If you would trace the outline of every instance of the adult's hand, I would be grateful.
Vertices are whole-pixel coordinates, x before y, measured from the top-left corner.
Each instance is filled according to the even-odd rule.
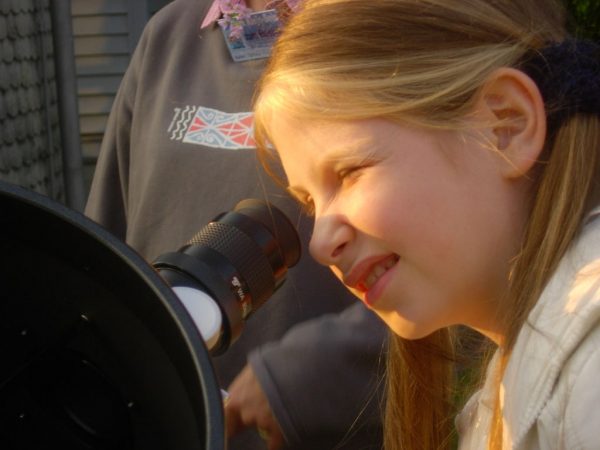
[[[262,438],[266,441],[268,450],[278,450],[284,445],[284,438],[280,427],[273,414],[267,398],[251,367],[247,364],[228,388],[229,395],[225,405],[226,432],[229,439],[247,427],[256,427]]]

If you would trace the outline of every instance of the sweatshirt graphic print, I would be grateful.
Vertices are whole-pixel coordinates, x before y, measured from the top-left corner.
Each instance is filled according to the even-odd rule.
[[[229,150],[254,149],[255,145],[253,137],[253,116],[251,112],[228,113],[206,107],[189,105],[184,108],[174,108],[174,114],[167,131],[170,133],[170,139],[187,143]]]

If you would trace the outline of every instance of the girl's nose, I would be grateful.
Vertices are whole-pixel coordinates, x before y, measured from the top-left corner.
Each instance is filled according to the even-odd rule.
[[[314,259],[321,264],[329,266],[339,263],[346,247],[352,237],[352,230],[341,215],[325,215],[320,217],[315,218],[313,234],[309,246],[309,250]]]

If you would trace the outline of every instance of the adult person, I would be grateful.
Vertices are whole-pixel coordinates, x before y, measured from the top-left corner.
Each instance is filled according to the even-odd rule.
[[[563,6],[553,0],[377,0],[307,0],[285,27],[262,80],[255,107],[257,139],[266,158],[278,158],[285,170],[289,190],[314,213],[315,223],[310,249],[315,258],[332,269],[348,288],[383,319],[395,334],[389,358],[385,449],[453,449],[453,384],[451,328],[462,324],[486,336],[493,352],[481,389],[471,397],[458,419],[459,449],[599,449],[600,416],[600,190],[600,48],[594,43],[574,39],[565,32]]]
[[[266,198],[284,210],[299,227],[305,243],[311,226],[282,189],[269,182],[256,160],[252,134],[251,99],[257,79],[264,67],[265,58],[234,63],[220,27],[214,22],[200,28],[212,5],[206,0],[177,0],[160,10],[147,24],[118,92],[107,125],[85,214],[115,233],[150,261],[163,253],[178,249],[217,214],[230,209],[242,198]],[[358,448],[381,448],[381,435],[378,388],[381,372],[378,361],[385,341],[385,326],[361,304],[354,301],[328,272],[306,257],[290,272],[282,288],[246,323],[242,336],[225,354],[214,359],[217,376],[230,395],[225,411],[230,435],[249,427],[249,431],[231,439],[230,448],[248,450],[265,446],[256,433],[258,427],[271,450],[281,447],[305,449]],[[260,10],[265,2],[253,2],[250,6]]]

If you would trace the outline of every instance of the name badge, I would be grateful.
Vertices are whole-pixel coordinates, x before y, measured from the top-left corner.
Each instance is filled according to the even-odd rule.
[[[233,32],[231,27],[227,24],[220,25],[226,43],[232,58],[236,62],[266,58],[270,55],[273,44],[280,30],[280,22],[276,10],[271,9],[263,11],[251,13],[243,22],[241,30]]]

